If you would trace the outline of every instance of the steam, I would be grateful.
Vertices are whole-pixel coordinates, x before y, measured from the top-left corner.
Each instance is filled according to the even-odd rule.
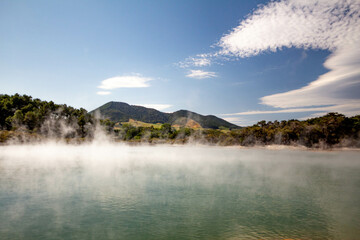
[[[162,145],[150,146],[130,146],[101,139],[79,145],[50,142],[33,145],[18,145],[0,146],[0,238],[15,238],[19,236],[31,238],[42,237],[46,231],[48,238],[58,238],[69,232],[80,238],[103,238],[107,236],[111,239],[133,237],[140,233],[150,237],[173,236],[177,235],[186,238],[209,238],[217,236],[270,239],[300,237],[306,239],[316,235],[331,239],[336,236],[342,239],[351,239],[358,231],[352,219],[356,219],[359,208],[354,204],[358,199],[358,152],[313,152],[283,149],[279,150],[227,148],[222,147]],[[285,228],[278,228],[279,214],[290,221],[283,222]],[[312,225],[319,227],[313,232],[308,232]],[[297,215],[295,209],[299,209],[305,214]],[[342,229],[343,223],[348,227],[345,233]],[[351,205],[355,208],[343,208]],[[349,175],[355,178],[344,178]],[[174,227],[170,224],[183,228]]]

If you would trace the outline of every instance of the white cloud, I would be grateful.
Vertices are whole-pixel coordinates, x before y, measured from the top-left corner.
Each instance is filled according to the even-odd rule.
[[[192,66],[199,67],[203,67],[211,65],[211,61],[209,55],[210,54],[199,54],[194,57],[188,57],[185,61],[175,64],[183,68],[187,68]]]
[[[315,113],[310,116],[320,116],[326,114],[324,113],[333,112],[341,112],[350,116],[358,114],[358,110],[360,105],[360,100],[352,100],[346,103],[329,106],[318,107],[300,108],[290,108],[277,110],[257,111],[248,111],[236,113],[224,114],[219,114],[222,116],[231,116],[252,115],[269,114],[290,113],[312,112],[318,112],[319,114]]]
[[[214,72],[209,72],[201,70],[190,70],[190,73],[185,76],[191,78],[202,79],[216,77],[216,73]]]
[[[112,93],[108,91],[98,91],[97,94],[100,95],[109,95]]]
[[[198,67],[203,67],[211,65],[211,61],[208,55],[209,54],[199,54],[195,56],[197,57],[188,57],[190,58],[186,59],[186,63],[188,66],[192,65]]]
[[[222,47],[221,54],[229,54],[241,57],[247,57],[256,55],[267,50],[275,52],[283,47],[326,49],[333,51],[345,43],[356,43],[359,32],[349,32],[349,30],[358,30],[360,2],[356,0],[345,1],[339,0],[287,0],[271,2],[265,6],[261,7],[228,34],[222,37],[218,45]],[[356,39],[350,39],[350,38],[357,35]]]
[[[242,118],[236,117],[224,117],[226,118],[221,118],[227,121],[235,124],[239,124],[243,122],[244,120]]]
[[[169,108],[173,105],[167,104],[137,104],[135,105],[142,106],[143,106],[147,108],[151,108],[161,111],[165,109]]]
[[[237,117],[224,117],[226,118],[222,118],[225,120],[236,125],[241,126],[249,126],[254,124],[256,122],[252,121],[249,121],[243,118]]]
[[[192,60],[195,66],[199,67],[208,66],[211,64],[210,59],[204,58],[205,57],[202,57],[198,58],[192,58]]]
[[[139,88],[148,87],[150,86],[148,82],[154,79],[150,78],[144,77],[138,74],[134,74],[136,75],[132,75],[118,76],[106,79],[102,81],[100,86],[97,87],[99,88],[108,90],[112,89],[121,88]]]
[[[297,112],[296,108],[326,105],[333,105],[336,110],[343,113],[354,112],[360,113],[360,104],[349,112],[347,104],[360,99],[360,46],[360,0],[285,0],[271,2],[257,9],[228,34],[221,38],[218,45],[221,49],[214,54],[202,55],[211,58],[223,56],[244,58],[254,56],[264,52],[276,52],[284,47],[289,48],[317,49],[328,50],[332,52],[323,65],[330,70],[302,88],[262,97],[260,103],[277,108],[285,108],[284,112]]]
[[[295,108],[285,109],[275,110],[257,111],[247,111],[243,112],[226,114],[221,114],[224,116],[245,115],[249,115],[268,114],[289,113],[300,112],[314,112],[323,111],[321,112],[327,111],[331,109],[333,109],[333,107],[316,107],[314,108]]]

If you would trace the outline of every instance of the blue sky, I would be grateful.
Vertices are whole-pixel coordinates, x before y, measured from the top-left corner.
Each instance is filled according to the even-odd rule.
[[[360,51],[357,45],[360,41],[359,2],[334,0],[312,1],[291,0],[270,2],[266,1],[113,1],[23,1],[1,0],[0,5],[0,93],[12,94],[16,93],[32,95],[33,97],[91,110],[109,101],[119,101],[156,108],[169,113],[183,108],[206,115],[213,114],[239,125],[249,125],[261,120],[303,119],[333,111],[351,115],[360,114]]]

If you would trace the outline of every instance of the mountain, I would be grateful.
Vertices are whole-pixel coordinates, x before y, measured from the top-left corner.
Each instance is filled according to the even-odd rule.
[[[117,122],[126,122],[130,120],[128,119],[133,119],[139,121],[150,123],[167,123],[169,118],[167,114],[168,113],[164,113],[157,110],[140,106],[130,105],[126,103],[120,102],[113,102],[113,101],[105,104],[94,110],[89,113],[94,114],[100,113],[100,118],[108,118],[112,121]]]
[[[239,128],[239,126],[235,125],[215,116],[211,115],[204,116],[197,113],[185,110],[180,110],[173,113],[169,114],[169,118],[168,122],[172,124],[178,119],[181,118],[188,118],[198,123],[204,128],[210,128],[217,129],[222,126],[222,127],[231,128]]]
[[[180,110],[173,113],[166,113],[150,108],[140,106],[130,105],[126,103],[120,102],[113,102],[113,101],[105,104],[94,110],[89,113],[94,114],[99,114],[101,118],[107,118],[115,122],[126,122],[132,119],[139,121],[150,123],[163,123],[178,124],[183,122],[187,123],[186,119],[190,119],[197,123],[204,128],[208,128],[217,129],[221,127],[231,128],[232,129],[240,127],[215,116],[211,115],[206,116],[193,112],[185,110]]]

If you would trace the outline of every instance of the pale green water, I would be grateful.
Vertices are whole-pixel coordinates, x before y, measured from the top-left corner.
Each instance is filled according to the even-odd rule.
[[[171,146],[151,147],[130,147],[110,145],[69,146],[59,145],[0,147],[0,239],[283,239],[287,238],[300,239],[360,239],[360,152],[318,152],[283,150],[246,149],[207,147],[175,147]]]

